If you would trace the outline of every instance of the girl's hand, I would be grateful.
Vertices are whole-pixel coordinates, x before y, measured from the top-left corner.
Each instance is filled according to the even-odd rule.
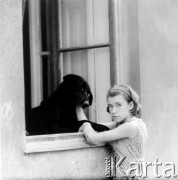
[[[86,140],[87,138],[87,142],[89,142],[91,144],[96,144],[91,140],[91,136],[96,133],[98,133],[94,130],[92,129],[94,128],[92,128],[90,123],[84,123],[83,128],[83,132],[85,136]]]
[[[84,126],[87,124],[91,124],[86,122],[82,124],[79,129],[78,132],[83,132]]]
[[[83,132],[84,128],[84,125],[85,127],[88,123],[90,126],[90,123],[86,122],[85,123],[84,122],[80,128],[79,128],[78,132]]]
[[[80,127],[78,131],[79,132],[83,132],[83,125],[81,126]]]

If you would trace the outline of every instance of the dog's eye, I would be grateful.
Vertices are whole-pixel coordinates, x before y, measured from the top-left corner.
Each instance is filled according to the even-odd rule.
[[[84,90],[82,87],[81,91],[83,92]]]

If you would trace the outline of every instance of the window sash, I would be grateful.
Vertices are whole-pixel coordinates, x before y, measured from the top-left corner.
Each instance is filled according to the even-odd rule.
[[[82,50],[94,49],[99,48],[109,47],[111,45],[107,43],[105,44],[99,44],[88,46],[73,47],[69,48],[61,48],[59,51],[60,53],[64,52],[68,52]]]

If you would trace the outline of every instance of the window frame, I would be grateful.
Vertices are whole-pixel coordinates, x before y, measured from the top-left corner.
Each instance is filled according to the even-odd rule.
[[[111,81],[111,85],[113,85],[117,83],[121,83],[122,79],[122,75],[121,77],[122,72],[121,59],[122,61],[121,55],[122,57],[121,50],[122,52],[121,45],[121,17],[122,19],[121,13],[118,9],[121,5],[120,1],[114,0],[108,0],[109,16],[109,33],[110,43],[108,44],[101,44],[92,46],[84,47],[78,47],[59,49],[59,52],[72,51],[74,51],[84,49],[96,48],[105,47],[109,47],[110,51],[110,63]],[[103,143],[95,145],[88,144],[85,139],[84,135],[81,131],[80,133],[70,133],[58,134],[46,135],[30,136],[26,136],[25,139],[24,153],[28,153],[26,154],[33,153],[42,152],[55,151],[75,149],[84,148],[89,148],[93,147],[104,146],[105,144]],[[32,38],[36,41],[29,47],[34,49],[34,58],[36,58],[37,54],[37,52],[36,52],[39,47],[37,43],[36,43],[38,40],[34,31],[36,27],[32,27],[31,32]],[[33,18],[36,10],[36,9],[31,8],[31,12],[29,12],[33,14]],[[44,53],[41,54],[43,55],[47,55],[50,53],[48,52]],[[37,27],[38,25],[38,21],[36,25]]]

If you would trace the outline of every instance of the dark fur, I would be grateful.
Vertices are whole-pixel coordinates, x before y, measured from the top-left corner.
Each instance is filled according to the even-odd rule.
[[[93,96],[91,92],[90,88],[87,82],[81,77],[76,75],[71,74],[64,76],[63,81],[49,98],[41,102],[40,106],[33,108],[30,113],[28,117],[26,122],[27,130],[28,135],[36,135],[51,134],[62,133],[77,132],[79,128],[86,120],[82,121],[78,121],[77,119],[75,107],[78,105],[84,108],[89,106],[92,104]],[[109,129],[105,126],[101,125],[88,121],[86,121],[91,123],[92,127],[99,132]]]

